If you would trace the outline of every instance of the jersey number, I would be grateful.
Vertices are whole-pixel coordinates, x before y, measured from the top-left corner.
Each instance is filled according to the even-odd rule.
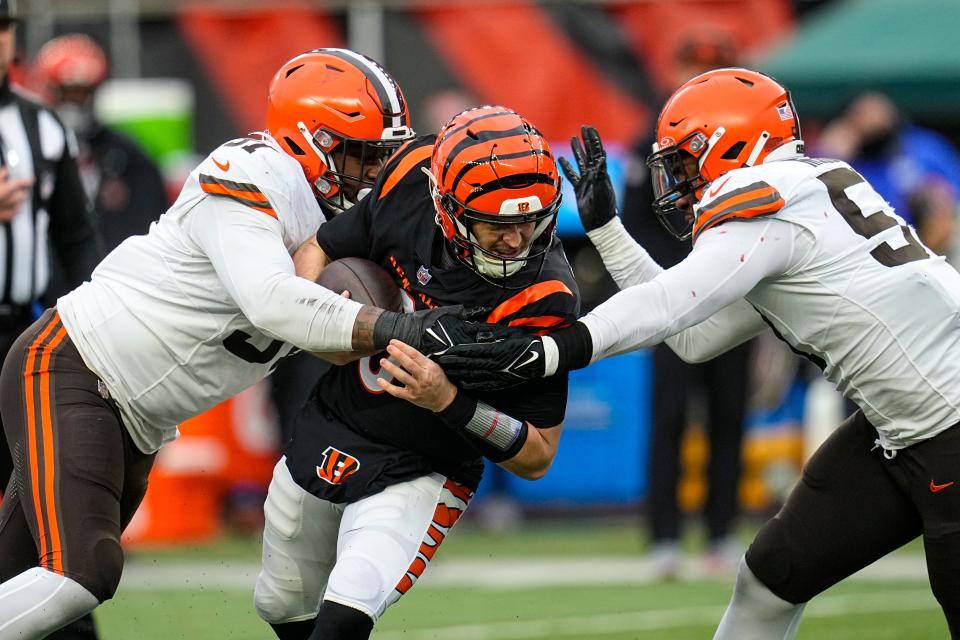
[[[846,168],[837,168],[817,177],[826,187],[832,204],[855,232],[865,238],[870,238],[885,230],[898,225],[898,220],[879,209],[869,214],[865,214],[859,205],[850,198],[846,191],[851,186],[865,182],[863,178],[853,170]],[[870,252],[872,257],[885,266],[892,267],[919,260],[927,259],[929,255],[908,226],[900,225],[905,244],[895,249],[888,242],[884,242]],[[876,197],[875,192],[870,191],[871,196]]]
[[[248,153],[252,153],[261,148],[271,149],[271,147],[265,143],[259,142],[250,138],[239,138],[223,144],[222,146],[229,147],[239,146]]]
[[[268,363],[278,354],[284,343],[282,341],[273,339],[262,351],[247,341],[253,336],[241,330],[234,330],[223,342],[224,348],[234,355],[249,363],[260,364],[264,364]]]

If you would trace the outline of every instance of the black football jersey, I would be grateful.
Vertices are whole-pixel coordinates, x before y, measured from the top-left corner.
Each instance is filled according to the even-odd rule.
[[[424,136],[412,141],[396,153],[380,175],[371,193],[360,203],[322,226],[316,237],[329,258],[360,257],[374,261],[388,271],[403,292],[407,309],[422,309],[453,304],[491,307],[488,320],[540,333],[571,325],[579,315],[579,291],[560,242],[555,236],[539,276],[522,290],[503,289],[484,281],[475,272],[452,256],[436,223],[428,180],[420,168],[428,168],[435,136]],[[340,423],[354,433],[337,441],[356,443],[356,436],[423,457],[429,469],[475,487],[482,472],[482,442],[444,426],[432,412],[388,395],[376,383],[383,353],[331,369],[317,384],[310,402],[322,405],[336,420],[318,420],[314,425],[300,424],[295,439],[308,429],[330,430]],[[567,376],[557,375],[505,390],[476,394],[479,399],[508,414],[542,428],[562,423],[567,400]],[[534,259],[507,280],[510,284],[531,281],[540,265]],[[310,438],[316,448],[324,443]]]

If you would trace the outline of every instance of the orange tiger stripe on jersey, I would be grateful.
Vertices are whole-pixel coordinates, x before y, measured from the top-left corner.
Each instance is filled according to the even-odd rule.
[[[199,178],[201,189],[208,194],[226,197],[257,210],[277,219],[277,215],[266,196],[255,185],[224,180],[211,176],[201,174]]]
[[[432,152],[432,148],[429,144],[413,150],[405,156],[399,161],[386,180],[382,188],[378,199],[384,198],[408,172],[415,166],[431,156]]]
[[[540,300],[554,293],[564,293],[573,295],[569,288],[560,280],[547,280],[529,286],[496,307],[489,315],[486,321],[490,323],[494,323],[518,311],[527,305]]]
[[[775,213],[784,207],[784,202],[778,191],[767,183],[760,181],[724,195],[700,211],[697,220],[694,231],[694,240],[702,232],[730,218],[752,218]]]
[[[546,315],[544,316],[538,316],[519,318],[510,321],[507,326],[534,326],[544,328],[553,328],[567,321],[566,317]]]

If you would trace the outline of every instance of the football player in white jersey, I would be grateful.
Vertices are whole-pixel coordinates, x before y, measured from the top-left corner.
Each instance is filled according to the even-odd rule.
[[[397,84],[376,62],[346,49],[318,49],[291,59],[278,71],[269,88],[266,132],[222,144],[191,173],[177,201],[144,236],[128,238],[97,267],[90,280],[62,298],[16,341],[0,379],[0,393],[6,437],[17,461],[12,486],[0,514],[0,640],[41,638],[89,612],[115,593],[124,563],[119,537],[141,501],[156,450],[177,436],[177,425],[267,376],[279,359],[295,348],[358,357],[384,349],[392,336],[431,351],[427,336],[468,329],[452,307],[404,315],[367,307],[295,275],[292,253],[324,223],[324,213],[340,211],[364,196],[389,155],[412,135],[407,105]]]
[[[793,639],[805,604],[818,593],[922,534],[932,589],[945,614],[952,638],[960,638],[960,387],[960,274],[916,239],[915,231],[845,162],[804,157],[798,121],[788,91],[766,75],[744,69],[722,69],[699,75],[680,87],[666,103],[658,119],[656,147],[648,162],[654,175],[657,214],[679,238],[693,236],[693,252],[675,267],[662,271],[626,233],[617,218],[600,139],[590,127],[584,127],[585,150],[574,140],[579,174],[566,162],[564,168],[576,188],[581,218],[621,291],[569,328],[542,337],[454,347],[436,359],[462,388],[480,388],[564,372],[616,354],[665,341],[684,359],[701,362],[745,341],[768,325],[794,349],[819,365],[828,379],[859,407],[814,454],[782,510],[763,527],[741,561],[733,597],[714,637],[724,640]]]

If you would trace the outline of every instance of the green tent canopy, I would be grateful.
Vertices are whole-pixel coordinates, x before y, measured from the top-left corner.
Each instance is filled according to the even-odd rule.
[[[833,116],[856,94],[869,88],[885,92],[907,113],[915,117],[960,121],[960,0],[851,0],[826,7],[802,24],[793,38],[760,62],[759,67],[791,88],[799,113],[824,116]]]

